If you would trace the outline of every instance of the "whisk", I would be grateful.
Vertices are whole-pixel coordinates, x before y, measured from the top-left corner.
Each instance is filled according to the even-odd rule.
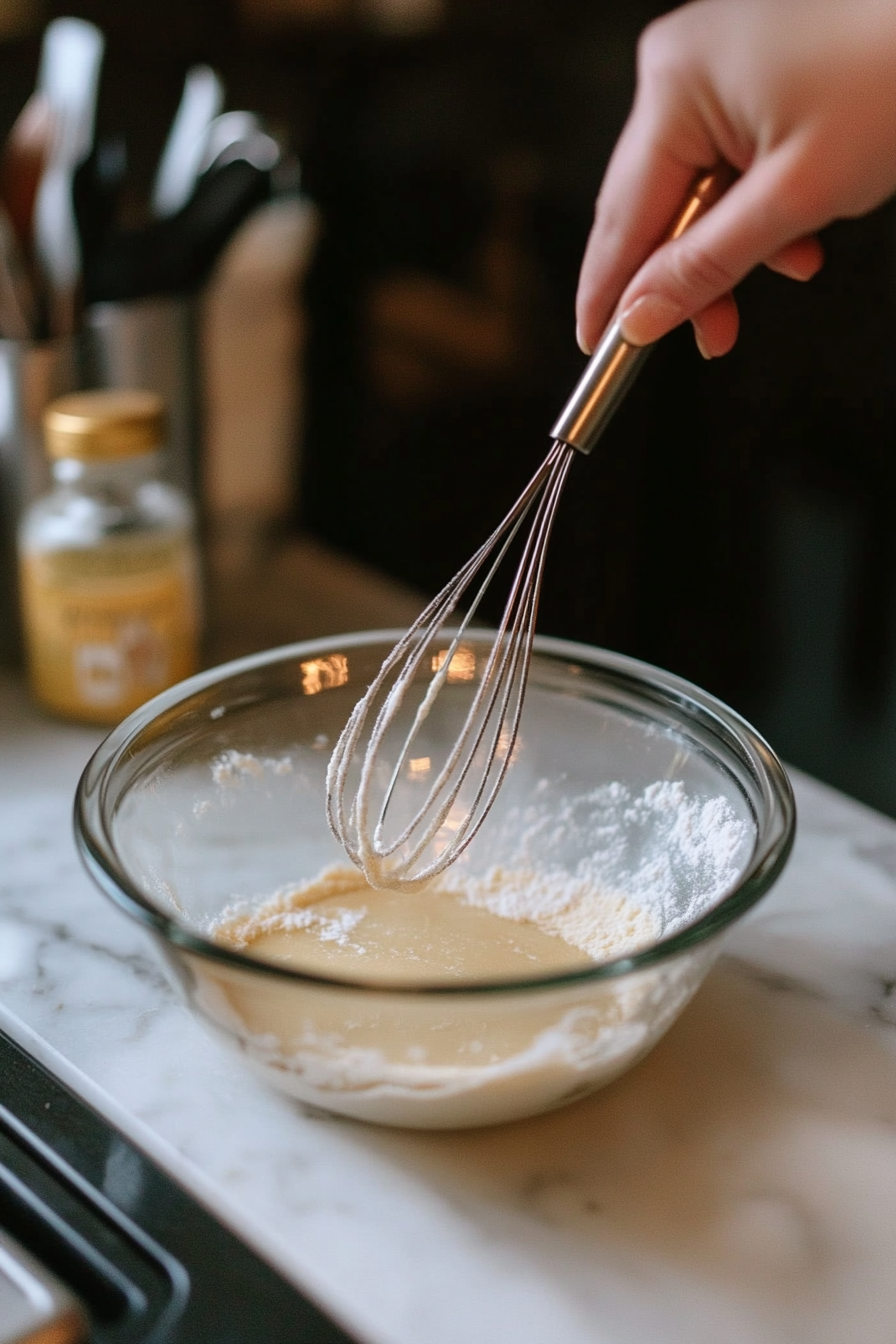
[[[332,753],[327,776],[327,813],[331,830],[372,886],[414,891],[443,871],[469,846],[488,814],[513,760],[525,695],[547,548],[560,496],[575,453],[590,453],[650,351],[624,341],[617,318],[608,327],[551,433],[553,443],[546,458],[499,526],[426,608],[390,653],[374,681],[355,707]],[[532,519],[497,632],[478,679],[475,657],[462,643],[485,593],[527,517]],[[458,734],[434,769],[430,757],[411,758],[411,750],[444,685],[461,681],[470,684],[471,699]],[[668,236],[676,239],[720,197],[731,179],[727,171],[719,168],[697,179]],[[418,806],[419,780],[405,792],[401,809],[394,806],[408,763],[424,772],[425,799]],[[405,700],[412,686],[420,690],[422,668],[433,673],[410,718]],[[474,593],[457,628],[448,630],[446,624],[470,588]],[[391,835],[385,828],[390,807],[400,813]],[[445,647],[432,652],[439,635]]]

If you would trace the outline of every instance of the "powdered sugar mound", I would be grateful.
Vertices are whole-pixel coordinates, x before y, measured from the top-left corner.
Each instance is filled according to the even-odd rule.
[[[689,797],[681,781],[662,781],[649,786],[624,810],[623,831],[629,844],[636,840],[633,851],[640,858],[623,876],[625,890],[636,903],[649,905],[661,912],[667,934],[700,915],[735,883],[743,866],[745,842],[753,837],[725,797]],[[605,856],[596,854],[593,861],[605,873]]]
[[[748,861],[755,833],[725,797],[690,793],[682,781],[664,780],[650,783],[639,792],[615,780],[578,795],[555,800],[556,785],[539,780],[530,801],[509,811],[477,851],[478,864],[488,870],[491,849],[496,856],[515,852],[514,868],[541,872],[543,883],[563,879],[604,894],[623,893],[631,905],[651,912],[661,935],[668,935],[700,916],[732,887]]]

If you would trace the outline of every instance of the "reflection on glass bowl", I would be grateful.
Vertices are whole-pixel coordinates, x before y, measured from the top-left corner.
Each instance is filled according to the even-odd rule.
[[[529,972],[442,973],[431,961],[418,975],[366,974],[361,961],[295,966],[259,959],[247,944],[221,938],[222,920],[247,917],[346,860],[326,826],[323,788],[330,750],[359,695],[372,680],[398,632],[372,632],[296,645],[247,658],[192,678],[144,705],[109,735],[83,773],[76,801],[76,833],[85,864],[103,891],[149,930],[192,1010],[269,1082],[299,1098],[353,1117],[413,1127],[467,1126],[525,1117],[586,1094],[628,1068],[650,1049],[688,1002],[719,952],[721,935],[767,891],[787,861],[795,826],[792,792],[778,759],[748,724],[712,697],[676,677],[617,654],[552,639],[538,639],[516,758],[491,816],[450,877],[458,890],[485,891],[495,871],[526,872],[534,883],[583,883],[624,895],[642,912],[641,937],[616,949]],[[464,639],[464,674],[448,689],[457,697],[472,694],[490,645],[488,631]],[[448,698],[427,723],[414,760],[436,757],[461,703]]]

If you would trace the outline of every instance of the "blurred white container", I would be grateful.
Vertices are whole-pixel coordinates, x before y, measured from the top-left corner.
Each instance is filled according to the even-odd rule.
[[[300,286],[310,263],[318,232],[318,212],[305,198],[292,196],[274,200],[257,210],[237,233],[221,258],[203,299],[200,320],[205,437],[202,473],[203,498],[207,514],[212,521],[262,528],[286,517],[294,499],[303,410],[302,365],[305,329]]]

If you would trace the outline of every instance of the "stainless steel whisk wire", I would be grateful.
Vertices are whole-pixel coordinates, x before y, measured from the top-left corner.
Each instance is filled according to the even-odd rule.
[[[556,442],[522,494],[493,533],[429,605],[392,651],[362,700],[355,707],[331,757],[327,781],[328,819],[352,860],[366,871],[410,843],[399,868],[408,873],[447,821],[487,735],[490,740],[487,768],[483,771],[474,796],[454,828],[450,846],[414,876],[413,885],[421,884],[448,866],[473,839],[507,773],[518,734],[549,537],[563,487],[574,453],[567,444]],[[386,843],[383,833],[386,812],[409,751],[438,694],[452,672],[454,657],[496,572],[534,505],[535,515],[520,558],[496,636],[461,732],[416,814],[400,833]],[[370,795],[375,783],[376,756],[408,686],[467,589],[491,557],[489,569],[445,650],[439,653],[439,664],[411,724],[385,790],[371,837],[370,830]],[[356,794],[346,810],[344,792],[347,777],[373,705],[399,665],[403,667],[380,708],[368,741]]]
[[[365,694],[356,705],[333,751],[327,774],[327,815],[332,832],[372,885],[414,890],[445,870],[471,843],[489,812],[511,764],[518,735],[528,677],[548,544],[562,490],[575,452],[589,453],[634,379],[650,349],[627,344],[616,319],[610,324],[551,433],[553,443],[548,455],[499,526],[428,606],[391,652]],[[459,734],[412,819],[388,840],[385,835],[386,816],[412,747],[442,688],[451,678],[463,639],[489,586],[525,520],[533,514],[495,638]],[[408,690],[427,656],[434,672],[391,771],[371,830],[372,799],[384,775],[379,755]],[[724,166],[698,179],[667,237],[677,238],[722,195],[732,177]],[[433,655],[433,644],[482,568],[487,570],[457,629],[444,634],[449,646]],[[357,786],[348,806],[346,793],[371,711],[382,697],[361,761]],[[457,802],[484,749],[484,763],[470,801]],[[431,845],[434,852],[428,862],[419,863]]]

